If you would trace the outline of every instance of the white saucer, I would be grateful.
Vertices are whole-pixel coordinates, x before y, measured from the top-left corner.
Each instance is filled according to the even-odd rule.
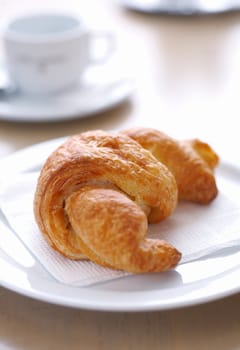
[[[88,117],[100,112],[110,109],[123,102],[134,91],[134,84],[133,80],[119,71],[119,67],[109,64],[96,65],[89,68],[84,76],[79,81],[78,85],[56,95],[49,97],[40,97],[25,95],[19,92],[7,95],[0,95],[0,119],[10,121],[20,121],[35,122],[56,121]],[[116,71],[118,75],[116,77]]]
[[[209,14],[215,14],[227,12],[240,10],[240,0],[231,0],[233,1],[226,0],[218,1],[200,0],[202,1],[194,0],[181,1],[175,0],[170,1],[168,0],[151,0],[147,1],[143,0],[119,0],[120,4],[122,4],[130,9],[146,13],[164,13],[176,15],[191,15],[202,14],[200,15]]]

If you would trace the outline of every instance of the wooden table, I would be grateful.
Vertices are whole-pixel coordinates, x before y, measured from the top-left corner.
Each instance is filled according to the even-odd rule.
[[[6,156],[19,149],[38,142],[95,128],[110,129],[119,129],[135,125],[156,127],[176,137],[198,137],[210,142],[222,157],[232,160],[239,165],[240,160],[239,151],[240,140],[238,131],[240,78],[240,13],[223,14],[218,16],[184,18],[146,15],[130,12],[110,0],[92,0],[82,6],[78,0],[58,1],[42,1],[37,4],[32,1],[0,0],[0,19],[29,10],[40,10],[46,7],[54,9],[72,10],[86,16],[92,24],[113,30],[117,40],[117,52],[123,65],[130,71],[136,82],[136,89],[131,99],[110,111],[104,112],[92,117],[51,123],[24,123],[0,121],[0,157]],[[189,349],[234,350],[240,348],[240,294],[206,304],[170,311],[135,313],[112,313],[76,310],[59,306],[55,306],[18,295],[1,287],[0,292],[0,348],[4,350],[23,349],[132,349]]]

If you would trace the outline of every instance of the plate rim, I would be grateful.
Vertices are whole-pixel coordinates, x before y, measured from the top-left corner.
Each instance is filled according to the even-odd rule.
[[[188,298],[188,294],[192,295],[192,290],[202,285],[200,281],[183,286],[184,292],[184,297],[181,296],[172,300],[170,299],[163,303],[161,300],[161,294],[159,290],[149,291],[141,291],[131,292],[98,290],[94,290],[90,287],[78,287],[66,286],[56,281],[52,278],[50,285],[53,283],[56,286],[63,286],[63,289],[77,289],[79,292],[78,298],[65,297],[59,294],[48,294],[36,289],[17,286],[13,282],[12,284],[5,281],[0,281],[0,286],[10,290],[16,293],[32,299],[55,305],[63,306],[78,309],[100,311],[123,312],[144,312],[168,310],[179,309],[187,307],[195,306],[222,299],[240,292],[239,284],[234,287],[229,288],[228,284],[225,282],[225,289],[221,290],[221,293],[214,285],[214,280],[212,283],[211,290],[211,294],[203,293],[200,297],[196,295],[194,297]],[[138,298],[140,293],[143,297],[139,299],[142,302],[132,303],[137,295]],[[127,296],[128,300],[130,295],[132,300],[121,302],[121,298]],[[235,272],[231,272],[239,276],[240,268],[235,268]],[[148,295],[151,297],[155,296],[155,300],[148,301],[146,297]],[[94,297],[89,298],[89,292],[93,293]],[[198,285],[192,289],[190,285]],[[109,303],[109,299],[113,296],[113,300]],[[105,297],[104,302],[102,300],[100,297]],[[86,292],[88,296],[86,303]],[[19,266],[19,271],[22,272],[22,270]],[[0,256],[0,261],[4,261],[3,260]],[[189,293],[185,293],[187,289]],[[168,291],[172,289],[165,289]],[[226,272],[225,277],[228,275]]]

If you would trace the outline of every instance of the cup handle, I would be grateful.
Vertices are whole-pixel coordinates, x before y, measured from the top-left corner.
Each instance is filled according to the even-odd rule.
[[[102,63],[108,59],[112,55],[116,48],[116,46],[115,39],[113,34],[109,32],[94,32],[90,34],[90,64],[97,64]],[[99,53],[100,50],[100,55]]]

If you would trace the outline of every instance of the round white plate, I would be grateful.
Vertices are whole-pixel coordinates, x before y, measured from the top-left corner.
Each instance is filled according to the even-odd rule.
[[[240,0],[231,0],[233,1],[225,0],[219,1],[199,0],[189,0],[185,1],[173,0],[151,0],[147,1],[143,0],[117,0],[122,4],[130,9],[146,13],[164,13],[178,15],[212,14],[216,14],[220,13],[233,11],[240,10]]]
[[[0,119],[10,121],[40,122],[53,121],[57,121],[71,119],[85,118],[110,109],[121,103],[128,98],[134,89],[134,84],[133,79],[128,76],[125,72],[121,72],[121,67],[114,63],[108,63],[95,65],[90,67],[79,81],[78,85],[73,88],[67,89],[60,93],[47,97],[39,97],[27,95],[19,92],[7,94],[0,93]],[[0,76],[5,76],[3,65],[0,69]]]
[[[124,277],[113,281],[86,287],[74,287],[62,284],[51,277],[20,242],[8,226],[3,217],[0,214],[0,229],[1,235],[7,236],[10,244],[6,245],[0,237],[0,282],[2,286],[21,294],[50,303],[85,309],[112,311],[144,311],[170,309],[194,305],[222,298],[240,291],[240,253],[239,248],[232,248],[204,259],[180,265],[173,271],[160,274],[150,274]],[[57,139],[51,141],[35,145],[20,151],[0,161],[1,174],[0,182],[7,178],[7,174],[14,174],[36,170],[54,148],[55,149],[64,139]],[[240,170],[232,165],[221,164],[217,172],[218,180],[229,181],[235,185],[239,184]]]

